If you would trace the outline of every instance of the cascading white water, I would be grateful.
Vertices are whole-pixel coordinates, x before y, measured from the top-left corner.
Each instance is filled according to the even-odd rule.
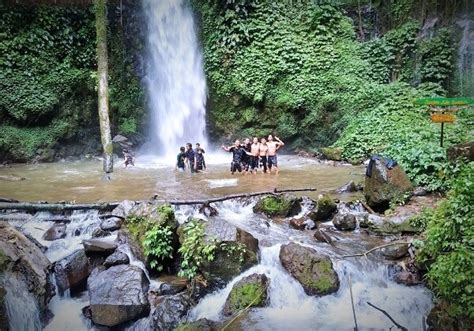
[[[149,153],[173,158],[179,152],[179,147],[188,142],[193,143],[199,142],[205,146],[206,142],[205,125],[206,82],[203,69],[202,56],[196,35],[196,31],[193,16],[185,0],[143,0],[143,8],[145,13],[148,31],[147,44],[147,86],[151,116],[151,144]]]
[[[457,21],[458,26],[462,29],[462,36],[459,47],[458,52],[458,70],[460,90],[461,95],[466,96],[474,96],[474,77],[473,79],[474,72],[474,20],[467,18]]]

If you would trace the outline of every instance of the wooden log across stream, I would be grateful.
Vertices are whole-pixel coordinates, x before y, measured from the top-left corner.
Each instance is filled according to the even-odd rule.
[[[2,199],[0,203],[0,210],[13,210],[33,212],[40,211],[54,211],[58,212],[74,210],[90,210],[111,211],[121,203],[119,202],[97,203],[84,204],[66,203],[45,203],[23,202],[5,202],[6,199]],[[275,188],[273,191],[266,191],[250,193],[236,194],[212,198],[197,200],[161,200],[155,195],[151,201],[171,204],[172,205],[203,205],[232,199],[243,198],[247,198],[265,195],[278,195],[283,193],[316,191],[316,188],[310,188],[288,189],[279,190]]]

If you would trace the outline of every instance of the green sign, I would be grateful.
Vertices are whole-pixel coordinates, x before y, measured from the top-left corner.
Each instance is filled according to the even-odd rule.
[[[437,97],[433,98],[423,98],[417,99],[415,100],[415,104],[419,105],[438,106],[442,107],[457,106],[464,106],[474,104],[474,99],[472,98],[463,97],[451,98],[446,98]]]

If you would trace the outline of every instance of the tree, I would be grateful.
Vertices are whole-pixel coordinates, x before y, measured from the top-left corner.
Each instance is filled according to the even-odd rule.
[[[107,174],[113,172],[113,148],[111,134],[109,115],[108,75],[107,33],[106,0],[95,0],[96,30],[97,53],[98,75],[98,108],[101,136],[101,140],[103,147],[104,154],[103,163],[103,171]]]

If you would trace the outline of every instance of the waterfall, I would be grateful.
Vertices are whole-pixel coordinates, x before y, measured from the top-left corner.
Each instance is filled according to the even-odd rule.
[[[458,26],[462,29],[462,35],[458,51],[458,69],[460,94],[463,96],[474,96],[474,77],[473,79],[474,71],[474,21],[470,19],[466,18],[461,20],[457,21]]]
[[[38,331],[42,329],[39,313],[39,309],[33,294],[28,291],[28,288],[24,282],[18,279],[17,275],[13,273],[5,272],[0,280],[0,284],[3,284],[6,290],[5,302],[6,310],[9,322],[9,329],[17,331]]]
[[[143,7],[145,14],[147,26],[147,77],[146,81],[149,99],[149,105],[151,113],[151,125],[149,153],[168,157],[173,157],[178,153],[179,147],[188,142],[195,144],[197,141],[206,146],[205,119],[205,105],[207,96],[206,85],[202,61],[202,56],[197,39],[195,25],[191,10],[188,7],[185,0],[143,0]]]

